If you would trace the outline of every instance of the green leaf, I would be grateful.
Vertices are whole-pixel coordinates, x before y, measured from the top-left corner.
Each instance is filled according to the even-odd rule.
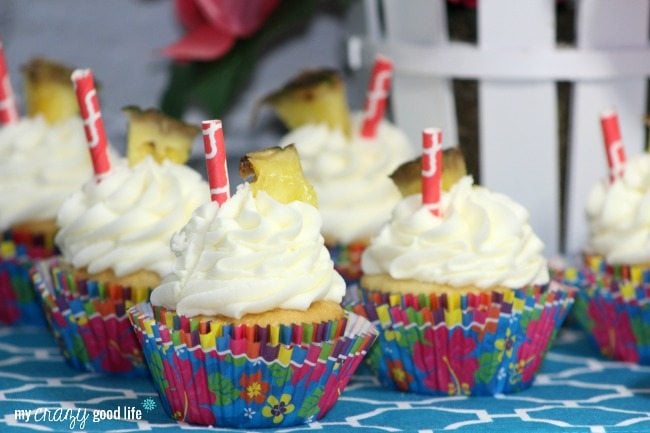
[[[271,41],[278,37],[286,34],[289,30],[306,21],[314,14],[316,7],[316,0],[283,0],[280,5],[261,29],[252,39],[260,46],[258,48],[265,46]]]
[[[164,371],[163,363],[161,354],[156,351],[151,351],[149,358],[150,360],[149,368],[152,376],[162,389],[166,389],[170,386],[165,376]]]
[[[254,61],[249,41],[240,41],[235,44],[235,48],[222,58],[215,62],[198,65],[197,70],[199,71],[190,95],[192,99],[204,107],[215,117],[221,117],[229,103],[251,74]]]
[[[580,324],[587,332],[591,332],[595,323],[590,319],[589,315],[588,306],[588,302],[581,297],[576,297],[571,314]]]
[[[233,366],[237,367],[241,367],[245,365],[248,361],[246,356],[240,356],[238,357],[233,357],[232,362]]]
[[[277,386],[281,386],[290,380],[293,370],[289,367],[284,367],[276,363],[269,366],[273,380],[274,384]]]
[[[161,110],[169,115],[180,119],[182,116],[189,102],[189,94],[193,85],[194,77],[196,73],[194,64],[185,63],[172,63],[170,70],[170,80],[168,86],[164,92],[161,103]]]
[[[323,389],[321,387],[317,387],[309,396],[305,398],[304,402],[297,414],[299,418],[307,418],[318,413],[320,409],[318,403],[323,393]]]
[[[208,383],[209,388],[215,397],[215,405],[227,405],[239,397],[239,391],[230,379],[230,378],[217,372],[209,376]]]
[[[476,374],[476,380],[483,383],[487,383],[491,381],[497,374],[500,363],[499,357],[497,352],[489,352],[481,355],[479,359],[479,363],[480,367]]]
[[[73,345],[72,349],[74,356],[80,359],[84,363],[88,363],[90,360],[86,348],[84,341],[80,335],[75,335],[73,338]]]

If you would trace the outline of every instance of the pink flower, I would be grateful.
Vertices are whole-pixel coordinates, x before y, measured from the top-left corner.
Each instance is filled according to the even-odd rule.
[[[474,383],[474,375],[478,367],[478,361],[472,353],[475,349],[476,344],[473,338],[465,336],[461,327],[454,328],[451,332],[443,326],[434,331],[429,328],[424,332],[428,343],[418,342],[414,345],[413,358],[415,367],[429,375],[424,379],[424,384],[431,390],[446,392],[451,395],[469,394],[470,390]]]
[[[549,340],[552,336],[549,330],[548,324],[553,321],[550,310],[546,309],[542,313],[539,319],[530,321],[527,326],[525,339],[519,347],[517,351],[516,362],[511,365],[511,384],[520,381],[527,383],[533,380],[535,374],[539,369],[548,346]]]
[[[259,30],[267,19],[280,3],[280,0],[175,0],[175,7],[177,16],[187,31],[184,37],[163,49],[164,54],[178,61],[206,61],[218,59],[227,53],[238,39],[250,37]]]
[[[639,356],[636,346],[636,340],[628,313],[624,311],[618,311],[615,305],[609,301],[597,299],[590,300],[588,307],[588,313],[593,322],[592,334],[597,342],[602,353],[606,356],[629,362],[638,362]]]

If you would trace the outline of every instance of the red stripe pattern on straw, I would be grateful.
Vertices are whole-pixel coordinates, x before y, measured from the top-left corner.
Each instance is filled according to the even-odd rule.
[[[208,179],[212,201],[216,201],[221,207],[230,197],[230,189],[225,148],[225,144],[221,120],[208,120],[202,122],[202,129]]]
[[[83,120],[85,133],[90,152],[95,175],[99,178],[110,171],[110,164],[107,152],[107,139],[96,90],[93,75],[91,69],[77,69],[71,75],[80,109],[81,116]]]
[[[380,55],[376,57],[372,71],[365,103],[364,115],[360,133],[362,137],[371,139],[376,137],[378,127],[384,115],[391,83],[393,67],[392,61],[386,57]]]
[[[19,117],[11,84],[3,46],[0,40],[0,124],[9,124],[18,121]]]
[[[619,125],[618,116],[612,109],[601,114],[601,124],[610,177],[610,183],[623,176],[626,162],[626,153],[621,138],[621,134]]]
[[[434,216],[440,217],[442,214],[440,205],[442,184],[442,130],[435,128],[428,128],[423,130],[422,137],[422,144],[423,148],[422,159],[422,204],[429,209]]]

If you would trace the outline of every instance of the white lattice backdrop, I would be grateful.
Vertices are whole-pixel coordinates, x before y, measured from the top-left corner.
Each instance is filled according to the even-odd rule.
[[[648,47],[649,0],[576,0],[576,43],[574,47],[556,46],[555,0],[492,0],[479,2],[477,13],[478,44],[449,42],[446,19],[446,1],[439,0],[364,0],[361,20],[351,20],[348,56],[351,68],[367,70],[377,52],[388,55],[396,63],[392,101],[393,117],[418,146],[421,130],[427,126],[441,126],[445,132],[444,145],[451,146],[459,141],[451,79],[479,79],[479,130],[481,180],[484,185],[513,197],[530,209],[533,227],[545,242],[550,255],[557,253],[564,244],[568,253],[579,252],[586,238],[584,207],[589,190],[598,178],[605,175],[606,166],[599,123],[599,113],[610,107],[619,112],[623,139],[629,156],[641,152],[644,146],[644,118],[646,103],[646,80],[650,72],[650,51]],[[560,185],[557,80],[574,82],[570,111],[569,150],[567,185]],[[560,239],[560,187],[567,190],[566,239]]]

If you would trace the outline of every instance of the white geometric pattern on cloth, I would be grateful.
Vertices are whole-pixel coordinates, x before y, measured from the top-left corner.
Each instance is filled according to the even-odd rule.
[[[518,394],[504,396],[475,398],[425,396],[381,389],[373,376],[366,370],[354,377],[332,410],[326,417],[307,426],[277,430],[284,432],[306,432],[310,430],[329,432],[341,432],[357,430],[361,432],[438,432],[442,430],[465,433],[478,431],[485,433],[508,431],[524,433],[528,431],[556,433],[626,433],[650,431],[650,367],[626,364],[604,360],[587,344],[583,335],[576,331],[563,331],[549,354],[533,388]],[[61,408],[113,409],[121,405],[141,407],[142,402],[149,397],[159,403],[157,395],[148,379],[108,378],[99,374],[75,372],[65,364],[52,339],[44,328],[14,328],[0,327],[0,432],[51,431],[70,431],[65,423],[27,423],[14,420],[14,409]],[[86,425],[85,431],[131,432],[146,431],[165,432],[177,429],[200,432],[231,431],[226,429],[208,429],[170,421],[159,404],[153,411],[145,412],[141,421],[103,421],[99,424]]]

